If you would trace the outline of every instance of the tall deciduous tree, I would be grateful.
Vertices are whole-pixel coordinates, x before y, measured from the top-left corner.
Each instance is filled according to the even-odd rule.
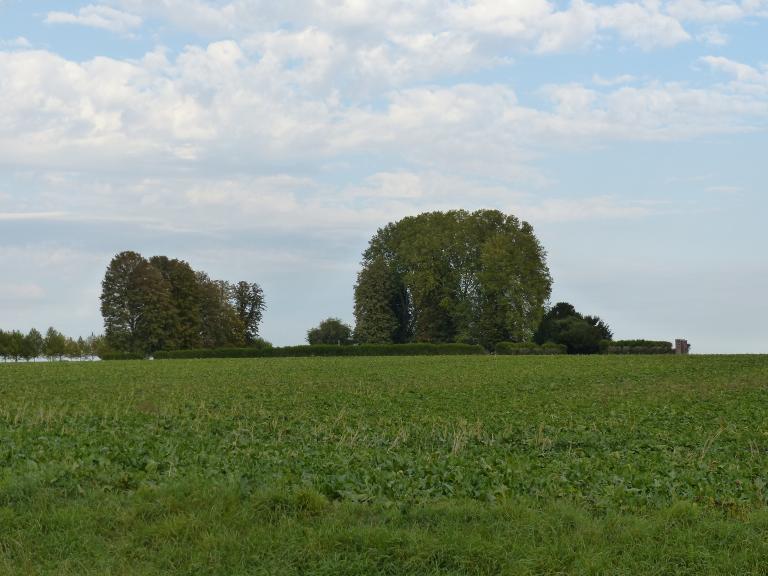
[[[173,330],[173,309],[170,284],[159,270],[136,252],[123,252],[114,257],[108,268],[102,283],[101,309],[105,325],[105,335],[110,346],[116,350],[143,353],[150,353],[172,344]]]
[[[202,327],[201,309],[202,305],[202,292],[197,280],[195,272],[188,263],[177,259],[170,259],[165,256],[154,256],[149,260],[150,264],[159,270],[169,285],[171,303],[169,312],[171,325],[164,344],[166,348],[189,349],[197,348],[201,345]]]
[[[478,342],[489,347],[502,340],[525,340],[531,337],[544,312],[544,305],[551,291],[551,279],[546,263],[546,255],[529,224],[495,210],[484,210],[471,213],[464,211],[435,212],[409,217],[380,229],[372,239],[363,256],[363,264],[355,290],[356,337],[363,342],[425,341],[432,342]]]
[[[230,298],[239,319],[243,327],[243,340],[249,345],[256,341],[259,336],[259,325],[261,322],[265,308],[264,292],[258,284],[241,281],[229,287],[230,294]]]
[[[133,292],[135,284],[134,278],[139,267],[146,264],[146,260],[137,252],[126,251],[116,255],[109,264],[102,283],[101,310],[105,327],[105,337],[110,347],[120,351],[134,351],[139,327],[141,311],[141,304],[137,295]]]
[[[395,268],[387,263],[384,257],[378,256],[367,262],[359,273],[355,290],[355,311],[356,325],[354,330],[355,340],[365,343],[405,343],[410,335],[408,294],[401,276]]]
[[[208,347],[241,346],[245,344],[245,327],[237,313],[230,303],[230,287],[227,282],[210,279],[204,272],[197,272],[198,283],[201,293],[201,300],[202,346]]]

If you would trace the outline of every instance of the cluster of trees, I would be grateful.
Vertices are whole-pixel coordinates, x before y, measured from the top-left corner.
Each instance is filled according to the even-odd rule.
[[[51,327],[44,336],[34,328],[25,334],[19,331],[0,331],[0,357],[6,362],[10,360],[17,362],[21,360],[28,361],[43,357],[53,360],[92,358],[99,355],[104,349],[103,337],[92,335],[86,339],[82,338],[75,339],[68,337]]]
[[[354,291],[356,325],[354,335],[358,343],[455,342],[481,344],[489,350],[500,341],[530,341],[544,314],[552,282],[546,262],[546,253],[529,224],[495,210],[459,211],[425,213],[398,221],[378,230],[363,255],[362,267]]]
[[[106,343],[112,351],[147,354],[163,350],[249,346],[259,343],[259,327],[265,308],[264,294],[259,285],[242,281],[235,284],[212,279],[204,272],[193,270],[187,262],[158,255],[148,259],[135,252],[127,251],[116,255],[109,264],[102,283],[101,310],[104,321]]]
[[[546,312],[534,336],[534,342],[541,345],[550,342],[566,346],[568,354],[595,354],[601,352],[601,342],[612,340],[613,335],[611,329],[603,320],[596,316],[583,315],[577,311],[573,305],[561,301]]]
[[[436,343],[479,344],[491,351],[500,342],[565,345],[569,353],[584,354],[600,352],[600,342],[613,339],[610,329],[599,317],[579,314],[572,305],[562,302],[547,310],[552,281],[546,262],[546,253],[529,224],[496,210],[465,211],[457,210],[408,217],[379,229],[366,248],[354,291],[355,330],[337,318],[328,318],[306,333],[310,345]],[[34,329],[28,334],[0,331],[0,356],[7,359],[82,357],[112,352],[145,355],[161,351],[267,346],[258,334],[265,307],[264,292],[258,284],[242,281],[235,284],[212,279],[204,272],[194,270],[187,262],[162,256],[145,257],[129,250],[114,256],[102,280],[101,308],[105,329],[104,337],[70,340],[51,328],[45,337]]]

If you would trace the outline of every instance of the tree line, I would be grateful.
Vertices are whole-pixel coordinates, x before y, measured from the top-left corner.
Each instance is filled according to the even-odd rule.
[[[5,362],[12,361],[30,361],[44,357],[51,360],[95,358],[105,351],[104,337],[92,335],[87,338],[80,337],[76,339],[68,337],[52,327],[46,331],[45,337],[38,330],[33,328],[26,334],[18,330],[6,331],[0,330],[0,356]]]
[[[232,284],[225,281],[211,279],[205,272],[194,270],[187,262],[162,256],[154,256],[147,259],[137,252],[127,251],[116,255],[109,264],[102,282],[101,311],[104,321],[106,345],[113,351],[148,355],[160,350],[165,350],[251,346],[259,343],[259,326],[266,306],[263,291],[258,284],[242,281]]]
[[[544,249],[528,223],[496,210],[430,212],[398,220],[378,230],[365,249],[354,289],[354,329],[337,318],[329,318],[307,332],[307,341],[313,345],[386,344],[478,344],[492,351],[499,342],[552,342],[566,346],[570,353],[593,353],[599,351],[601,341],[613,338],[609,327],[598,317],[579,314],[572,305],[563,302],[548,308],[552,284]],[[264,292],[258,284],[245,281],[234,283],[209,278],[207,273],[193,269],[187,262],[165,256],[144,257],[135,251],[117,253],[108,266],[102,282],[101,311],[104,321],[104,336],[60,342],[55,329],[43,338],[36,330],[24,335],[17,332],[1,333],[0,356],[7,358],[62,357],[72,354],[123,353],[145,356],[161,351],[270,346],[258,335],[265,308]]]

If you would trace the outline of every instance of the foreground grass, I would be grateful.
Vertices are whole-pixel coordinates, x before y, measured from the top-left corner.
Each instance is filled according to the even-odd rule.
[[[310,490],[270,495],[243,493],[237,486],[213,486],[209,483],[179,482],[158,489],[143,488],[131,494],[93,495],[76,499],[62,499],[47,491],[5,509],[0,517],[0,574],[328,574],[718,574],[765,574],[765,561],[768,556],[768,514],[759,510],[737,520],[684,501],[648,514],[607,513],[599,516],[566,502],[538,503],[523,500],[489,504],[475,501],[455,500],[424,504],[388,506],[333,502]]]
[[[466,357],[237,360],[0,366],[0,574],[567,574],[762,574],[768,553],[768,517],[764,487],[768,479],[768,357],[623,358],[518,358]]]

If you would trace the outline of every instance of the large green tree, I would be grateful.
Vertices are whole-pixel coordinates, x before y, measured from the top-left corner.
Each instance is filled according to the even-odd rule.
[[[426,213],[390,224],[378,231],[363,254],[362,266],[355,289],[356,338],[363,342],[478,342],[489,348],[498,341],[530,339],[544,312],[544,305],[551,291],[551,279],[546,263],[546,254],[529,224],[495,210],[457,211]]]
[[[101,308],[104,319],[106,347],[115,351],[149,354],[159,350],[205,347],[239,346],[256,341],[264,307],[263,291],[258,285],[241,282],[233,286],[224,281],[212,280],[206,273],[194,271],[187,262],[157,255],[148,260],[135,252],[124,252],[115,256],[108,266],[102,285]]]

